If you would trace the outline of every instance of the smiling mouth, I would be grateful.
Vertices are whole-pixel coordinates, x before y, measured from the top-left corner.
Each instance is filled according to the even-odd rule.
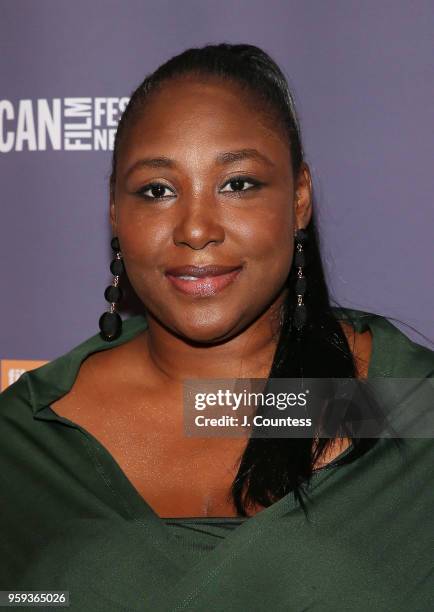
[[[224,272],[219,274],[203,271],[200,276],[195,276],[191,274],[171,274],[167,271],[166,276],[174,287],[181,292],[188,295],[201,296],[205,297],[215,295],[234,282],[243,268],[239,267],[228,272]]]

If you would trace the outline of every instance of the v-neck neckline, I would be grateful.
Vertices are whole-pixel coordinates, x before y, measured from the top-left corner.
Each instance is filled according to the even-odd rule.
[[[158,530],[162,537],[157,546],[172,559],[176,558],[176,553],[179,549],[179,545],[169,525],[165,523],[170,517],[160,517],[152,507],[138,491],[114,457],[102,443],[84,427],[56,413],[49,404],[45,404],[39,414],[35,413],[34,417],[46,420],[56,420],[81,431],[93,458],[96,467],[99,473],[103,470],[110,478],[103,479],[127,509],[132,520],[146,529]],[[207,558],[224,556],[228,549],[239,552],[243,547],[242,540],[246,544],[257,538],[272,521],[285,513],[299,507],[291,491],[272,505],[249,517],[232,531],[208,553]],[[57,388],[56,395],[52,393],[51,402],[59,398],[71,389],[83,361],[91,354],[118,346],[132,339],[148,327],[145,317],[134,317],[127,322],[127,329],[117,341],[107,344],[95,336],[77,347],[66,355],[68,368],[68,380],[61,392]],[[332,461],[322,468],[313,472],[308,490],[310,494],[324,479],[334,473],[335,463],[343,458],[353,450],[353,443]],[[375,315],[360,313],[368,316],[363,323],[367,323],[366,329],[370,328],[372,335],[372,348],[367,378],[372,378],[377,371],[378,349],[375,336]],[[171,517],[190,519],[195,518],[211,519],[216,518],[234,518],[238,517]],[[104,466],[95,453],[95,449],[104,460]],[[207,560],[198,560],[198,565],[202,566]],[[196,563],[191,570],[197,568]]]

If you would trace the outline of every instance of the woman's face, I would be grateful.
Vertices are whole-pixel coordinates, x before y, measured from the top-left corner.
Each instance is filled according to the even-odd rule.
[[[118,236],[129,280],[151,317],[167,328],[190,341],[215,342],[229,338],[240,332],[260,316],[267,316],[282,299],[283,287],[292,263],[295,220],[295,187],[288,145],[275,126],[252,104],[252,100],[235,85],[220,80],[185,77],[166,82],[158,92],[154,92],[139,117],[125,130],[118,156],[115,188],[111,203],[111,218],[113,233]],[[215,271],[175,270],[184,266],[212,266],[226,266],[234,272],[215,276]]]

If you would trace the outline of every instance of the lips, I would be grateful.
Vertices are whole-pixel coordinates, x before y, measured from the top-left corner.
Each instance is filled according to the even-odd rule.
[[[241,268],[241,266],[232,266],[212,265],[200,266],[189,265],[185,266],[180,266],[166,270],[166,274],[174,277],[185,276],[200,278],[222,275]]]
[[[232,266],[208,265],[206,266],[181,266],[170,269],[166,271],[166,276],[174,287],[184,294],[203,297],[215,295],[233,282],[238,276],[243,266]]]

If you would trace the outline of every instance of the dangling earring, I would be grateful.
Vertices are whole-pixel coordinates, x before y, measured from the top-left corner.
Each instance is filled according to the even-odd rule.
[[[297,301],[293,315],[293,324],[299,335],[305,326],[307,318],[307,309],[304,301],[307,285],[307,281],[304,272],[304,268],[306,264],[306,259],[305,248],[308,237],[307,231],[303,229],[300,229],[295,232],[295,253],[293,265],[297,268],[295,286],[295,290]]]
[[[102,314],[99,320],[99,326],[101,333],[101,337],[106,341],[111,341],[115,340],[120,336],[122,329],[122,320],[120,316],[116,311],[116,303],[122,299],[122,292],[119,286],[119,276],[123,273],[124,269],[119,241],[117,237],[113,237],[111,241],[111,247],[115,253],[115,257],[110,264],[110,269],[114,277],[111,285],[106,288],[104,295],[105,299],[110,303],[109,311]]]

